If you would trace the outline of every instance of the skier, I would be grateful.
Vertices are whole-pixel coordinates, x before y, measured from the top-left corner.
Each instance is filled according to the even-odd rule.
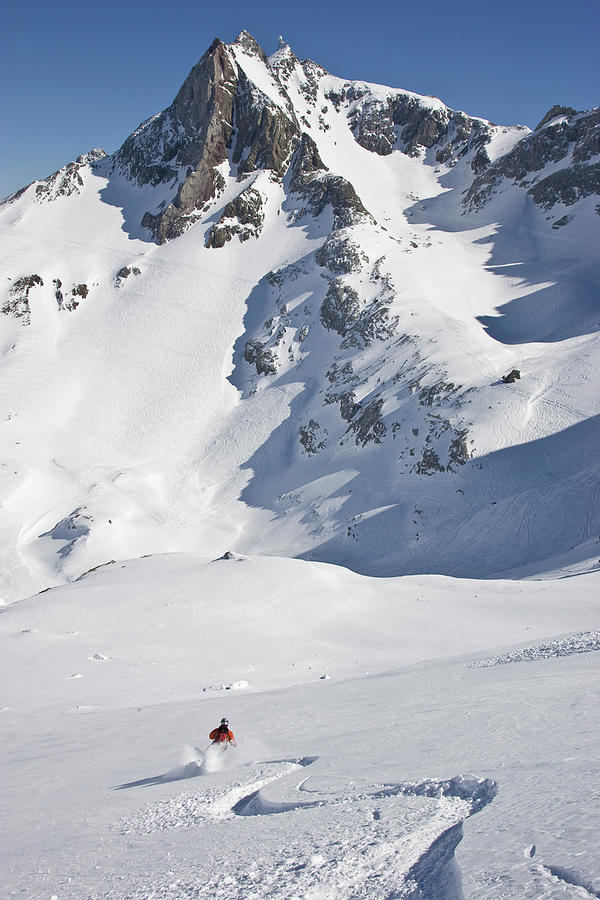
[[[219,726],[210,732],[209,737],[212,742],[213,746],[219,746],[222,751],[225,751],[229,745],[236,746],[236,743],[233,732],[228,728],[229,724],[227,718],[222,718]]]

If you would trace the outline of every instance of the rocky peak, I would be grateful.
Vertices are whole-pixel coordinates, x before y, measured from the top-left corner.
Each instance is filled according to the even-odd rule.
[[[194,220],[194,213],[216,194],[222,184],[222,178],[215,168],[227,159],[227,149],[233,129],[233,102],[238,82],[237,68],[226,45],[216,38],[209,49],[192,69],[170,107],[158,116],[151,119],[127,139],[115,156],[115,160],[124,173],[141,184],[175,183],[179,185],[174,198],[162,212],[155,214],[147,213],[142,221],[160,243],[178,235]]]
[[[217,167],[228,160],[231,150],[231,163],[237,166],[240,178],[258,169],[270,169],[276,177],[282,177],[300,138],[300,130],[289,101],[285,110],[271,100],[250,80],[236,54],[251,54],[268,66],[267,58],[255,39],[243,30],[230,48],[217,38],[192,70],[169,108],[143,125],[130,136],[115,156],[116,162],[125,175],[143,185],[173,184],[175,194],[166,207],[144,215],[142,222],[160,243],[179,235],[197,219],[201,209],[222,190],[225,181]]]
[[[267,56],[254,37],[247,30],[242,30],[233,43],[241,48],[251,55],[256,56],[261,59],[263,63],[268,64]]]
[[[577,114],[577,111],[570,107],[555,104],[545,115],[535,128],[534,131],[538,131],[555,119],[561,117],[569,117]]]
[[[107,157],[106,152],[100,148],[92,148],[91,150],[77,157],[76,163],[81,164],[92,164],[101,160]]]
[[[299,62],[290,45],[286,42],[282,36],[279,36],[278,45],[278,49],[268,58],[269,65],[274,72],[284,78],[290,74]]]

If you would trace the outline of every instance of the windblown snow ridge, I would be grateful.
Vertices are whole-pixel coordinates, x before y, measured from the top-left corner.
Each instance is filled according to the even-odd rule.
[[[585,653],[600,650],[600,629],[571,635],[567,637],[550,641],[511,651],[504,654],[475,661],[468,667],[479,668],[484,668],[516,662],[539,660],[572,655],[579,653]]]

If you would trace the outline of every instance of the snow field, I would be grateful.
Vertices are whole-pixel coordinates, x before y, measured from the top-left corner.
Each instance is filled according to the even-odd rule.
[[[1,778],[6,811],[0,841],[5,896],[67,900],[204,897],[390,897],[472,898],[580,897],[558,872],[598,888],[597,805],[598,651],[482,668],[468,665],[511,644],[529,645],[567,632],[591,629],[598,611],[596,575],[542,582],[478,582],[439,578],[369,579],[331,566],[290,560],[234,559],[212,562],[176,553],[102,568],[79,582],[6,607],[1,614],[0,675],[4,689]],[[226,713],[239,745],[221,757],[225,767],[208,772],[203,755],[209,729]],[[231,684],[252,659],[247,689],[203,692],[203,685]]]

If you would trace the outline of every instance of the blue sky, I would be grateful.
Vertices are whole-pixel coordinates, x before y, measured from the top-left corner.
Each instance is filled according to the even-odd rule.
[[[230,0],[221,4],[164,0],[105,0],[98,2],[4,0],[0,46],[0,106],[2,129],[0,148],[0,197],[37,178],[43,177],[95,145],[112,152],[141,121],[169,104],[188,72],[216,35],[229,43],[244,27],[253,34],[268,54],[276,48],[278,35],[282,33],[300,58],[310,57],[338,76],[386,84],[440,97],[449,106],[505,124],[523,123],[532,127],[555,102],[586,109],[600,104],[599,58],[600,0],[573,0],[557,2],[461,0],[333,2],[306,0],[292,4]]]

